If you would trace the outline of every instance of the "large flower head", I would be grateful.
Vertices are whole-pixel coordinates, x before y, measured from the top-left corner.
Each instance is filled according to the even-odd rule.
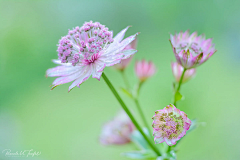
[[[172,62],[171,64],[172,72],[177,82],[179,82],[183,71],[184,69],[183,67],[176,62]],[[183,77],[182,83],[185,83],[186,82],[195,76],[196,72],[196,69],[194,68],[190,69],[188,69],[185,73]]]
[[[175,105],[170,104],[163,109],[162,110],[158,110],[156,111],[154,116],[153,117],[153,123],[152,125],[154,130],[153,133],[155,143],[161,143],[165,141],[168,145],[172,146],[172,145],[176,144],[177,141],[185,135],[187,130],[190,128],[191,122],[191,121],[183,111],[181,111],[174,106]]]
[[[181,32],[177,34],[173,35],[170,35],[170,40],[173,50],[174,53],[178,63],[187,69],[196,67],[200,65],[213,55],[216,51],[213,42],[212,44],[212,39],[205,39],[204,35],[197,36],[197,32],[195,32],[190,35],[188,31],[184,32]]]
[[[129,44],[134,40],[137,34],[131,36],[123,40],[125,33],[129,27],[124,29],[113,38],[113,32],[108,30],[108,28],[98,22],[93,23],[92,21],[86,23],[81,27],[76,27],[72,30],[69,30],[68,34],[60,39],[59,42],[57,52],[58,50],[58,60],[54,60],[53,62],[61,65],[47,70],[47,76],[53,77],[60,76],[53,83],[53,88],[61,84],[67,83],[73,81],[75,81],[69,86],[69,91],[76,86],[80,87],[80,84],[86,80],[91,76],[99,80],[103,71],[106,66],[111,66],[118,63],[123,59],[125,59],[138,51],[134,49],[128,49],[121,51]]]
[[[130,56],[130,57],[126,59],[122,59],[121,62],[113,66],[115,68],[121,71],[122,71],[128,66],[131,61],[133,57],[134,56]],[[131,49],[136,49],[137,43],[137,38],[130,43],[130,44],[125,47],[123,51]]]
[[[135,128],[135,127],[130,119],[124,111],[122,111],[118,113],[118,114],[115,118],[107,123],[103,126],[101,135],[100,136],[100,142],[105,145],[116,144],[123,144],[128,143],[132,140],[130,140],[130,136],[134,130]]]

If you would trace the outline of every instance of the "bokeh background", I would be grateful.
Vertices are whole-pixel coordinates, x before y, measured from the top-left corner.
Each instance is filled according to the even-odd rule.
[[[170,62],[175,60],[169,41],[169,33],[184,31],[188,29],[192,32],[205,33],[207,38],[212,37],[218,51],[205,63],[197,69],[197,76],[182,86],[181,93],[186,97],[184,101],[179,102],[179,108],[185,112],[191,119],[196,118],[202,122],[206,122],[206,127],[202,126],[184,138],[180,145],[180,149],[177,154],[179,160],[236,160],[240,158],[239,144],[240,126],[240,83],[240,54],[239,50],[240,42],[240,1],[216,0],[208,0],[196,1],[188,0],[180,1],[176,0],[168,1],[154,0],[150,1],[138,0],[78,0],[74,1],[52,0],[45,1],[29,0],[14,1],[10,0],[0,0],[0,118],[0,149],[24,150],[31,149],[42,152],[37,159],[42,160],[120,160],[127,159],[119,154],[126,151],[136,150],[133,144],[106,147],[101,145],[98,140],[102,125],[113,117],[121,108],[103,80],[99,81],[91,78],[79,88],[75,88],[68,94],[68,84],[62,85],[50,92],[50,86],[54,78],[45,78],[45,71],[49,68],[56,66],[50,61],[57,58],[56,45],[61,37],[67,34],[68,30],[76,26],[80,26],[86,21],[98,21],[113,30],[115,34],[128,25],[133,25],[126,34],[128,36],[137,32],[142,32],[138,37],[138,51],[126,72],[132,86],[137,82],[133,69],[135,60],[143,58],[155,62],[159,72],[145,83],[140,94],[140,101],[150,126],[152,122],[151,118],[155,110],[162,109],[171,102],[173,77],[170,66]],[[117,89],[124,85],[121,76],[118,72],[111,68],[106,68],[105,72]],[[133,112],[137,110],[134,104],[126,95],[121,95]],[[5,157],[0,151],[0,159],[14,159]],[[136,115],[138,120],[141,118]]]

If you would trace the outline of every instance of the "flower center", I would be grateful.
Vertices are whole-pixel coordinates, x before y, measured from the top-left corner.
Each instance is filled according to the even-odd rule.
[[[172,113],[174,112],[169,112],[171,113],[166,114],[168,113],[163,113],[160,119],[163,123],[160,127],[160,128],[163,132],[162,135],[163,137],[167,137],[169,139],[177,138],[180,133],[182,132],[183,128],[183,118],[181,116],[177,117],[177,116]]]
[[[82,61],[83,64],[86,65],[90,65],[90,64],[95,62],[100,56],[100,53],[96,53],[90,56],[92,57],[89,58],[84,58]]]
[[[193,55],[194,56],[195,56],[201,53],[202,51],[202,50],[198,43],[193,42],[193,43],[182,42],[181,44],[180,42],[178,49],[177,47],[177,51],[178,53],[183,50],[187,51],[189,48],[189,50]]]
[[[57,51],[58,51],[58,56],[62,63],[72,63],[73,66],[77,65],[86,64],[86,62],[93,63],[99,56],[99,52],[105,49],[109,46],[109,44],[113,42],[112,35],[113,37],[113,33],[112,31],[108,31],[108,28],[98,22],[93,23],[91,20],[90,22],[86,22],[81,28],[77,27],[76,26],[73,30],[69,30],[68,35],[65,36],[60,39]]]

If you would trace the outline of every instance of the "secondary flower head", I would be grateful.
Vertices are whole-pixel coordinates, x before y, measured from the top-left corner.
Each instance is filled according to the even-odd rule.
[[[154,64],[150,61],[148,62],[144,60],[140,60],[142,61],[136,61],[135,66],[135,72],[137,76],[140,80],[141,81],[143,82],[144,81],[155,74],[156,72],[156,68]]]
[[[54,60],[53,62],[61,65],[47,70],[47,76],[53,77],[60,76],[53,83],[53,88],[61,84],[67,83],[73,81],[74,81],[69,88],[69,91],[76,86],[80,87],[80,84],[86,80],[92,75],[93,78],[97,78],[99,81],[103,71],[106,66],[111,66],[118,63],[123,59],[125,59],[137,52],[135,49],[128,49],[121,51],[129,44],[134,40],[137,34],[131,36],[123,40],[125,33],[129,27],[124,29],[113,38],[113,32],[108,30],[108,28],[98,22],[93,23],[92,21],[86,23],[81,27],[76,27],[72,30],[69,30],[68,34],[60,39],[58,46],[58,60]]]
[[[133,57],[134,56],[130,56],[129,58],[121,60],[121,62],[113,66],[115,68],[121,71],[122,71],[128,66],[131,61]],[[130,43],[130,44],[125,47],[123,51],[131,49],[136,49],[137,43],[137,39],[136,39],[134,40]]]
[[[197,32],[195,32],[190,35],[188,30],[185,33],[181,32],[177,34],[173,35],[170,35],[170,40],[173,50],[174,53],[178,63],[187,69],[196,67],[202,64],[216,52],[214,45],[212,42],[212,39],[205,39],[204,35],[197,36]]]
[[[184,69],[183,67],[176,62],[172,62],[171,64],[172,70],[172,72],[177,82],[179,82],[183,71]],[[186,82],[195,76],[196,72],[196,69],[194,68],[190,69],[188,69],[185,73],[183,78],[182,83]]]
[[[165,141],[169,146],[175,145],[177,141],[185,135],[187,130],[190,128],[191,122],[191,121],[183,111],[181,111],[174,106],[174,105],[171,104],[167,106],[164,109],[155,111],[155,114],[152,119],[153,119],[153,123],[152,125],[154,130],[153,133],[155,143],[161,143]]]
[[[118,115],[111,121],[110,121],[103,126],[101,135],[100,136],[100,142],[105,145],[116,144],[123,144],[128,143],[132,140],[130,140],[130,136],[134,130],[135,128],[132,122],[129,118],[124,111],[122,111],[118,113]]]

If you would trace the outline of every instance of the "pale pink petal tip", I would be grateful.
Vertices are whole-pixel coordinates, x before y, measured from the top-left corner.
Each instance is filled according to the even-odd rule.
[[[183,111],[181,111],[174,106],[174,105],[171,104],[167,106],[164,109],[156,111],[154,116],[153,117],[153,123],[152,125],[154,130],[153,133],[155,143],[160,143],[165,142],[170,146],[175,145],[177,141],[183,137],[186,133],[186,132],[189,128],[191,124],[191,121]]]
[[[183,67],[187,69],[194,68],[202,64],[216,52],[215,46],[212,42],[212,38],[208,39],[205,39],[205,35],[203,35],[197,36],[197,33],[195,32],[190,35],[188,30],[185,33],[181,32],[177,34],[177,33],[173,36],[174,35],[170,35],[170,42],[172,46],[173,50],[174,53],[178,63]]]
[[[135,128],[135,127],[132,122],[129,118],[124,111],[122,111],[118,113],[118,114],[114,119],[108,122],[103,126],[102,131],[100,135],[100,143],[102,143],[104,145],[109,145],[113,144],[117,145],[129,143],[131,140],[130,141],[130,136],[134,130]]]
[[[177,82],[179,82],[183,71],[184,69],[181,65],[176,62],[172,62],[171,65],[173,75]],[[190,69],[188,69],[184,74],[184,76],[182,82],[183,83],[184,83],[193,78],[196,74],[196,69],[194,68]]]
[[[138,61],[136,61],[135,66],[135,72],[140,81],[142,82],[153,76],[156,72],[156,68],[154,64],[150,61],[148,63],[147,61],[143,59],[144,60]]]
[[[53,83],[53,87],[52,89],[61,84],[67,83],[73,81],[75,81],[69,86],[69,91],[73,89],[75,86],[79,86],[91,76],[99,80],[105,67],[114,65],[121,62],[122,59],[125,59],[136,53],[134,46],[136,46],[135,42],[136,34],[125,39],[123,39],[126,31],[130,27],[127,27],[118,34],[113,39],[113,32],[103,25],[98,22],[93,23],[92,21],[88,22],[85,22],[82,27],[76,27],[71,30],[69,30],[67,35],[61,38],[59,41],[57,52],[58,52],[58,60],[53,60],[53,62],[60,65],[56,67],[47,70],[46,77],[59,77]],[[127,46],[131,45],[131,42],[135,43],[130,48]]]

